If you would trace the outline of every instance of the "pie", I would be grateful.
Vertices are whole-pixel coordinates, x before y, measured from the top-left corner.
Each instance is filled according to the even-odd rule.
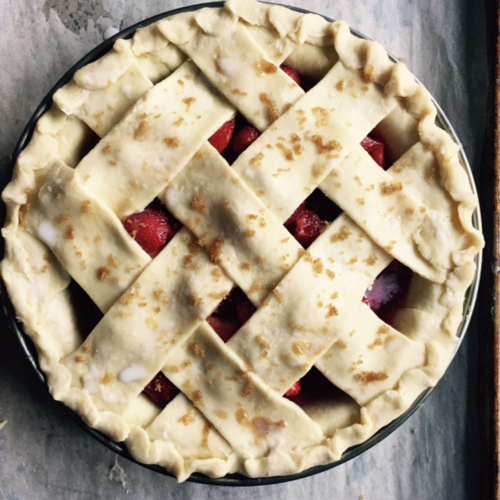
[[[1,270],[11,300],[27,334],[33,339],[53,397],[75,410],[88,425],[125,444],[138,461],[164,467],[182,481],[197,471],[213,478],[236,472],[252,477],[288,475],[338,460],[345,450],[364,441],[405,412],[422,392],[436,383],[446,370],[457,345],[466,292],[476,276],[476,263],[484,238],[472,222],[478,203],[454,140],[436,124],[437,111],[429,94],[400,62],[393,62],[379,44],[354,37],[345,23],[249,0],[228,0],[224,6],[177,14],[137,30],[132,39],[118,39],[108,54],[76,71],[72,80],[54,93],[52,106],[38,121],[30,143],[18,157],[12,180],[2,195],[9,211],[3,232],[6,248]]]

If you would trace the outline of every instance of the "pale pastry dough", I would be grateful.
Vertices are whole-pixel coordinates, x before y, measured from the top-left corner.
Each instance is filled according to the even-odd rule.
[[[460,159],[458,145],[435,123],[437,111],[430,96],[401,63],[393,63],[379,44],[354,37],[345,24],[250,0],[228,0],[224,8],[208,8],[173,16],[138,30],[130,40],[118,40],[110,52],[75,73],[72,81],[55,92],[53,107],[38,121],[31,142],[18,157],[12,180],[2,195],[7,207],[2,275],[19,318],[35,344],[53,396],[77,412],[87,424],[126,444],[137,461],[162,465],[182,482],[196,471],[214,478],[237,472],[252,477],[286,475],[338,460],[345,450],[364,441],[405,412],[425,389],[437,384],[455,351],[466,291],[475,278],[477,257],[483,245],[483,237],[471,221],[478,202]],[[143,209],[157,197],[184,226],[154,260],[125,231],[120,219]],[[406,306],[399,310],[390,327],[361,302],[365,292],[394,258],[406,264],[414,272]],[[345,211],[305,251],[282,225],[316,187]],[[236,284],[258,309],[225,345],[206,320]],[[207,140],[239,112],[263,133],[230,167]],[[332,397],[301,407],[281,396],[314,366],[333,384]],[[80,330],[69,284],[75,280],[104,314],[89,336]],[[160,371],[182,391],[163,410],[158,409],[141,391]],[[398,161],[384,172],[358,144],[373,128],[385,138],[391,156]],[[306,76],[322,80],[306,93],[278,67],[285,62]]]

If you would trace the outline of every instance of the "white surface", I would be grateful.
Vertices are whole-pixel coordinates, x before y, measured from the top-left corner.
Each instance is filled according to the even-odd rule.
[[[472,327],[448,372],[421,409],[387,439],[358,458],[319,475],[289,483],[263,487],[233,489],[185,483],[179,486],[176,481],[119,458],[89,436],[55,404],[36,381],[12,335],[3,327],[0,331],[0,421],[7,419],[7,424],[0,431],[0,500],[27,499],[143,499],[156,498],[189,499],[327,499],[446,499],[461,500],[477,498],[479,482],[479,458],[476,395],[477,341]],[[478,172],[486,109],[486,46],[484,38],[484,12],[482,2],[471,0],[422,0],[415,2],[400,0],[312,0],[308,2],[289,0],[289,4],[309,9],[336,19],[344,19],[354,28],[381,43],[396,56],[404,59],[410,68],[432,93],[447,114],[461,139],[474,170]],[[43,97],[65,72],[115,27],[121,29],[157,13],[199,2],[186,0],[136,2],[129,0],[4,0],[0,14],[0,59],[3,70],[0,74],[1,103],[0,160],[3,167],[29,118]]]

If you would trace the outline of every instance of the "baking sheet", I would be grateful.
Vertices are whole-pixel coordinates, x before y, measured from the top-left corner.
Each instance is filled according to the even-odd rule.
[[[0,330],[0,420],[9,420],[0,433],[0,498],[65,498],[80,499],[103,498],[173,498],[177,499],[276,498],[406,499],[462,499],[477,498],[480,477],[479,406],[477,402],[478,328],[474,318],[462,347],[447,373],[421,409],[385,441],[358,458],[322,474],[287,484],[236,490],[192,484],[178,485],[175,481],[119,458],[91,438],[58,408],[34,378],[17,345],[4,328]],[[405,61],[414,73],[427,87],[447,114],[463,144],[474,172],[478,177],[486,114],[486,50],[484,6],[481,2],[469,0],[423,0],[411,3],[400,0],[317,0],[307,2],[291,1],[287,3],[346,21],[354,28],[383,44],[391,53]],[[12,0],[3,3],[1,12],[0,57],[4,70],[0,75],[2,121],[0,125],[0,168],[4,171],[16,141],[34,109],[62,74],[100,41],[108,28],[121,29],[157,13],[199,2],[193,1],[154,1],[147,2],[92,0]]]

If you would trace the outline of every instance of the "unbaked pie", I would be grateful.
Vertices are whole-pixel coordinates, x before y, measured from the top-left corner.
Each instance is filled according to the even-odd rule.
[[[53,397],[76,411],[87,424],[126,444],[137,461],[164,466],[182,481],[197,471],[216,478],[235,472],[252,477],[286,475],[338,460],[346,449],[364,441],[406,411],[416,398],[440,379],[455,350],[465,294],[476,273],[475,258],[484,242],[471,220],[478,202],[459,158],[459,147],[436,123],[437,111],[429,94],[402,64],[393,62],[378,44],[354,37],[345,23],[246,0],[228,0],[224,6],[182,13],[137,30],[132,39],[118,39],[110,52],[76,72],[72,80],[54,93],[52,108],[38,120],[31,142],[18,157],[12,181],[2,195],[9,211],[3,233],[7,247],[1,273],[18,316],[35,345]]]

